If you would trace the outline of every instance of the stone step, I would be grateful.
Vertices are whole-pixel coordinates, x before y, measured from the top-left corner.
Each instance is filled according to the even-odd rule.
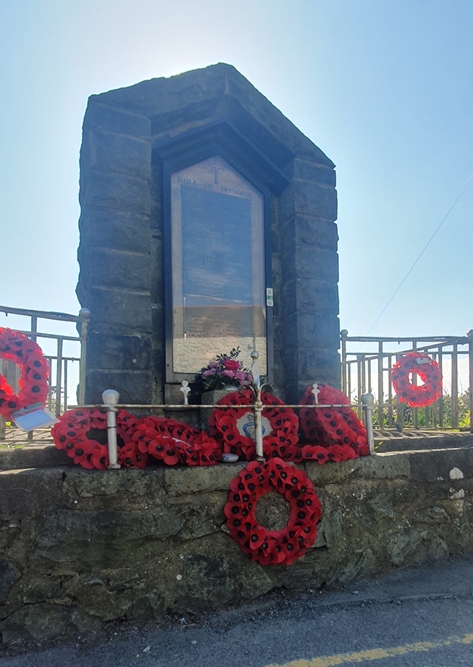
[[[0,470],[8,470],[38,468],[45,468],[69,465],[74,465],[73,461],[62,451],[58,450],[54,445],[35,445],[21,447],[0,449]]]
[[[387,452],[423,450],[468,447],[473,446],[473,434],[469,433],[437,433],[408,435],[404,436],[400,435],[393,436],[389,433],[384,437],[379,434],[374,438],[375,442],[375,450],[380,453]]]

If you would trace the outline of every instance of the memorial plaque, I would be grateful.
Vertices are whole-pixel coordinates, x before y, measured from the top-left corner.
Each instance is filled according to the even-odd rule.
[[[173,329],[173,372],[178,373],[197,372],[219,353],[228,351],[233,347],[240,346],[244,365],[250,365],[250,354],[253,349],[259,350],[262,372],[266,374],[266,336],[264,238],[264,196],[218,155],[172,174],[171,180],[172,257]]]

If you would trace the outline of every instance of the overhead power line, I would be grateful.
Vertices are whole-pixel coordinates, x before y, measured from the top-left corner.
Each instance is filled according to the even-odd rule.
[[[458,201],[465,191],[473,177],[473,173],[472,173],[462,189],[450,207],[438,226],[435,230],[426,244],[408,271],[389,300],[386,304],[369,330],[366,335],[369,335],[388,308],[397,294],[400,290],[415,267],[440,229],[455,206]]]

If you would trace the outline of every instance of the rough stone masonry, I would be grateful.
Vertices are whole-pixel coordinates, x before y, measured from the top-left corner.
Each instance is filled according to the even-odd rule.
[[[163,619],[167,613],[185,615],[257,598],[274,589],[304,590],[337,585],[395,568],[473,550],[473,449],[467,448],[386,454],[322,466],[309,461],[303,466],[315,487],[324,508],[315,545],[293,565],[264,567],[246,557],[227,532],[223,510],[231,481],[244,464],[197,468],[149,467],[143,470],[90,471],[63,464],[64,453],[51,449],[48,468],[25,468],[37,454],[24,454],[23,469],[18,469],[22,454],[0,456],[0,467],[16,466],[0,472],[0,631],[5,644],[20,638],[48,639],[73,633],[82,634],[112,620]],[[258,518],[265,527],[276,529],[286,522],[285,506],[270,499]]]

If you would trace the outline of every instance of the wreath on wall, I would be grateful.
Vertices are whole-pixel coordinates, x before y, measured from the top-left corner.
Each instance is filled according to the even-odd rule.
[[[245,405],[250,405],[254,403],[254,393],[249,389],[241,389],[237,392],[231,392],[218,401],[218,405],[229,405],[234,407],[222,410],[214,409],[209,419],[210,434],[220,442],[224,453],[234,454],[249,461],[255,457],[254,424],[254,418],[252,409],[238,407]],[[291,447],[297,445],[298,439],[299,420],[293,409],[280,407],[284,402],[267,392],[261,392],[262,403],[266,406],[262,412],[263,446],[264,454],[271,458],[277,457],[284,458]]]
[[[230,492],[224,510],[230,534],[243,552],[262,565],[291,564],[304,555],[307,549],[314,544],[317,532],[316,525],[320,519],[322,508],[312,484],[303,471],[277,458],[261,463],[252,460],[230,483]],[[289,504],[290,516],[287,524],[281,531],[269,530],[261,526],[256,519],[257,501],[270,490],[281,494]]]
[[[216,441],[205,433],[184,423],[171,419],[151,416],[143,418],[139,421],[132,438],[140,451],[162,461],[167,465],[175,465],[179,463],[192,466],[207,466],[217,464],[221,456],[221,447]]]
[[[87,469],[106,469],[109,464],[108,445],[102,443],[99,439],[106,439],[107,427],[107,420],[106,411],[98,408],[90,409],[83,408],[68,411],[59,417],[59,422],[52,427],[51,432],[56,447],[64,451],[75,463]],[[131,440],[137,426],[138,419],[124,410],[118,410],[116,417],[117,438],[118,442],[117,453],[118,462],[125,467],[145,468],[147,461],[147,455],[139,450],[137,444]]]
[[[6,328],[0,327],[0,359],[10,360],[21,368],[19,383],[20,391],[16,394],[3,375],[0,375],[0,415],[9,421],[14,412],[35,403],[45,404],[48,393],[49,364],[44,357],[40,347],[23,333]]]
[[[301,447],[292,447],[288,454],[293,461],[314,460],[321,464],[331,461],[339,462],[370,454],[365,427],[351,407],[349,398],[340,390],[327,384],[322,384],[317,387],[318,391],[317,402],[321,405],[341,405],[347,407],[327,408],[301,408],[300,413],[301,428],[305,444]],[[315,405],[316,397],[313,390],[313,386],[308,386],[301,401],[301,405]]]
[[[435,402],[442,395],[442,375],[441,370],[437,362],[427,355],[419,352],[410,352],[403,356],[393,367],[391,371],[391,380],[395,391],[398,397],[400,402],[406,403],[412,407],[425,407]],[[414,373],[418,375],[424,384],[420,385],[414,385],[409,377]]]
[[[124,410],[118,410],[116,418],[117,438],[117,462],[124,467],[145,468],[151,456],[167,465],[175,465],[179,463],[192,466],[205,466],[218,464],[222,450],[217,442],[204,433],[176,420],[154,417],[137,418]],[[56,447],[63,450],[77,464],[88,469],[105,469],[109,464],[108,446],[106,442],[107,416],[105,411],[99,408],[89,409],[84,408],[68,411],[59,417],[59,422],[50,430]]]

